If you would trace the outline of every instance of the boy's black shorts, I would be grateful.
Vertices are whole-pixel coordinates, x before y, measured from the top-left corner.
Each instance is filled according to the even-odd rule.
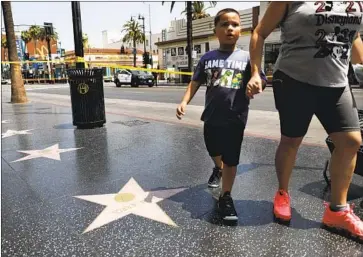
[[[303,137],[307,132],[309,125],[314,114],[317,116],[327,133],[356,131],[360,130],[358,113],[355,101],[349,85],[344,88],[319,87],[300,82],[292,78],[280,71],[276,71],[273,76],[273,89],[276,109],[279,111],[281,134],[288,137]]]
[[[221,156],[223,163],[229,166],[236,166],[239,164],[239,160],[244,133],[245,126],[229,125],[231,126],[223,125],[214,125],[206,123],[204,125],[204,138],[206,146],[208,152],[211,157]]]

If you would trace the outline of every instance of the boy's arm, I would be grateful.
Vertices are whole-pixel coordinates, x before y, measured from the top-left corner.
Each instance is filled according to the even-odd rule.
[[[184,114],[185,116],[185,109],[187,105],[192,99],[199,88],[200,84],[202,84],[198,81],[194,80],[192,80],[189,84],[183,98],[181,103],[177,108],[176,113],[176,117],[179,119],[181,119]]]
[[[190,102],[193,98],[195,94],[198,90],[201,84],[199,81],[194,81],[192,80],[189,84],[182,100],[182,103],[189,104]]]
[[[186,106],[192,99],[199,88],[200,85],[205,82],[204,64],[203,57],[202,57],[198,63],[198,64],[192,77],[192,79],[188,86],[181,103],[177,108],[176,113],[177,118],[180,119],[184,114],[185,116],[185,110]]]

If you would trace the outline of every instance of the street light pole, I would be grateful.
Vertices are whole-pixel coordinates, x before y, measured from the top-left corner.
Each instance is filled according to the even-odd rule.
[[[150,32],[149,30],[150,36],[150,43],[149,41],[150,45],[150,54],[152,54],[152,39],[151,24],[151,18],[150,3],[149,5],[149,28]]]
[[[83,44],[82,39],[82,26],[81,21],[80,2],[78,1],[73,1],[71,2],[72,8],[73,28],[74,37],[75,49],[75,55],[77,59],[77,57],[84,58]],[[85,66],[84,62],[76,62],[76,68],[78,69],[80,68],[84,70]]]
[[[144,54],[146,51],[146,42],[145,38],[146,40],[145,29],[145,17],[140,15],[140,13],[138,19],[141,20],[143,20],[143,26],[142,24],[144,39]]]

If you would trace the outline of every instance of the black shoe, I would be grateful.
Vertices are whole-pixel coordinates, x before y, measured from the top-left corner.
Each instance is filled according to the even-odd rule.
[[[213,167],[213,171],[208,181],[208,186],[212,188],[218,188],[220,184],[221,176],[221,169],[218,168],[218,167],[215,167],[214,169]]]
[[[223,220],[228,221],[237,221],[238,219],[237,213],[234,207],[233,199],[232,198],[230,194],[230,192],[225,192],[223,196],[221,195],[219,198],[218,207],[219,209]]]

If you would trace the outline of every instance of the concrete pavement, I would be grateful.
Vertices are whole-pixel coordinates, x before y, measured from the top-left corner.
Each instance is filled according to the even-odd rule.
[[[276,177],[274,171],[274,155],[277,144],[274,140],[247,135],[243,144],[237,178],[232,192],[239,217],[238,225],[233,228],[222,223],[215,208],[218,190],[209,190],[206,183],[213,166],[205,150],[199,119],[200,106],[188,106],[188,117],[182,122],[176,121],[174,114],[175,104],[116,99],[106,99],[107,122],[103,128],[80,130],[73,127],[69,96],[28,92],[30,102],[26,104],[9,104],[9,90],[2,93],[2,256],[121,256],[125,257],[134,256],[295,256],[362,256],[363,246],[340,235],[333,234],[320,227],[324,200],[328,200],[329,194],[322,176],[323,163],[331,155],[326,147],[303,145],[300,150],[290,185],[290,192],[292,197],[293,219],[289,227],[275,223],[272,216],[272,200],[276,187]],[[355,175],[349,193],[349,201],[358,205],[363,198],[363,178]],[[259,121],[258,114],[252,111],[252,119],[256,127]],[[356,207],[356,214],[363,219],[363,210]],[[262,131],[264,135],[268,130],[267,125]],[[274,114],[268,113],[261,120]]]

